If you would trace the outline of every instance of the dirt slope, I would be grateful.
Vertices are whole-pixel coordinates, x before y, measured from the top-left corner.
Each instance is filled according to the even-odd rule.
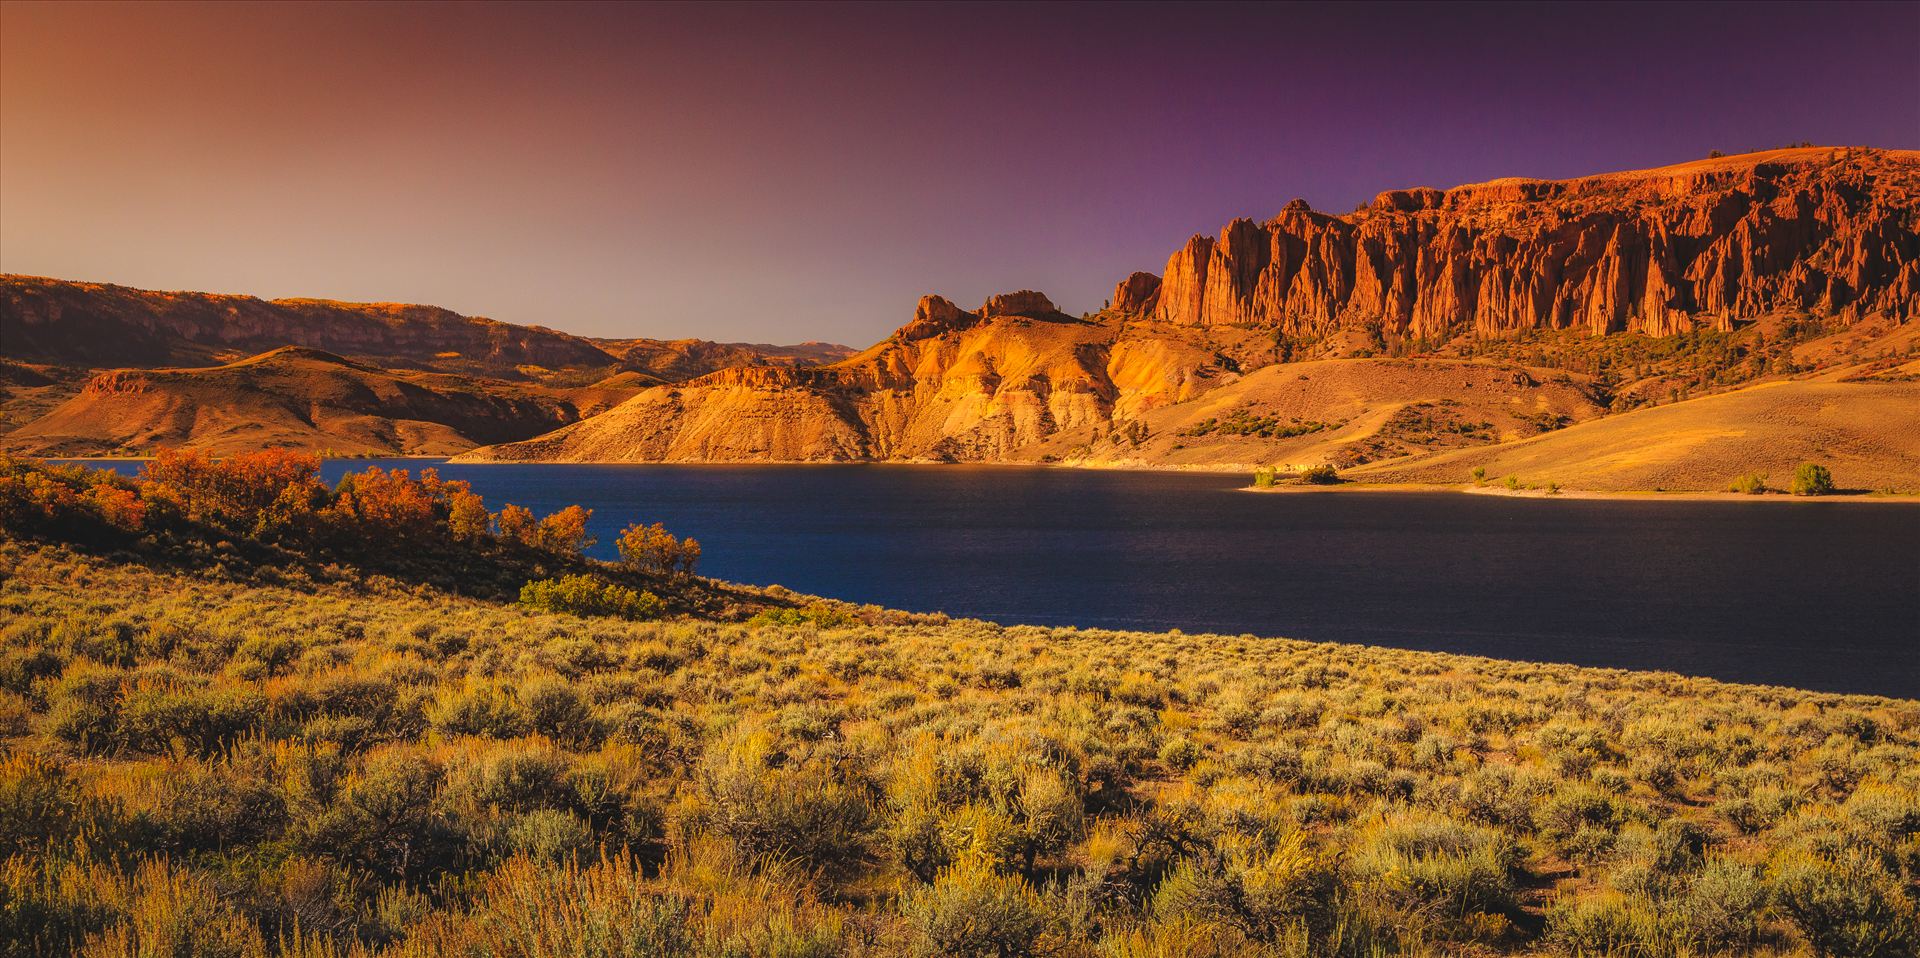
[[[1502,363],[1432,360],[1340,359],[1273,365],[1227,381],[1191,402],[1158,407],[1109,428],[1064,433],[1028,453],[1042,459],[1079,465],[1244,468],[1332,463],[1342,468],[1382,459],[1516,440],[1605,414],[1584,377]]]
[[[1786,487],[1796,466],[1811,460],[1827,465],[1842,490],[1920,493],[1920,380],[1895,378],[1856,380],[1831,379],[1766,382],[1730,392],[1611,416],[1502,446],[1454,451],[1356,469],[1346,475],[1364,481],[1461,483],[1478,466],[1493,480],[1512,475],[1531,485],[1556,482],[1570,489],[1602,491],[1724,491],[1737,476],[1760,472],[1776,487]]]

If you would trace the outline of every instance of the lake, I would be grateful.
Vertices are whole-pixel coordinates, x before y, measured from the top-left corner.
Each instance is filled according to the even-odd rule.
[[[1779,504],[1524,499],[1439,493],[1246,494],[1244,476],[979,466],[442,465],[442,476],[469,480],[494,509],[509,501],[543,512],[578,503],[592,508],[598,555],[610,557],[613,534],[630,521],[658,522],[703,542],[702,572],[720,578],[899,608],[1016,623],[1264,635],[1636,669],[1662,669],[1739,681],[1920,698],[1920,507],[1816,502]],[[420,469],[422,460],[326,462],[327,479],[371,464]]]

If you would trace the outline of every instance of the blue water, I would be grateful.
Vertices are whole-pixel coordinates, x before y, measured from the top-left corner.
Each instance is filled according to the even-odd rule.
[[[704,543],[701,571],[715,577],[900,608],[1019,623],[1256,634],[1705,675],[1732,680],[1920,698],[1920,506],[1817,503],[1777,504],[1516,499],[1445,494],[1247,494],[1244,477],[977,466],[746,466],[440,465],[443,476],[469,480],[494,509],[509,501],[543,512],[578,503],[592,508],[598,555],[610,557],[613,533],[631,521],[658,522]],[[371,464],[419,469],[423,462],[326,462],[327,480]]]

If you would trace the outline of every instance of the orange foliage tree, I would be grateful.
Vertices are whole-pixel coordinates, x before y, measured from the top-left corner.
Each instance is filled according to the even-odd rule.
[[[343,476],[336,487],[333,501],[328,508],[331,527],[352,529],[366,535],[408,540],[427,538],[437,531],[439,503],[424,482],[412,480],[407,470],[386,471],[378,467],[371,467],[364,471]]]
[[[595,543],[596,539],[587,532],[587,524],[593,511],[577,505],[571,505],[542,519],[538,527],[535,544],[546,551],[559,555],[577,555]]]
[[[319,459],[310,454],[278,449],[239,454],[218,460],[200,451],[162,449],[142,469],[142,498],[168,501],[178,506],[191,520],[254,531],[266,523],[286,521],[288,512],[315,506],[326,499],[326,489],[319,476]]]
[[[501,538],[507,541],[532,546],[536,544],[536,532],[538,524],[532,512],[527,508],[508,503],[494,518],[494,523]]]
[[[690,537],[681,540],[668,532],[662,524],[656,523],[649,526],[634,524],[623,530],[616,543],[622,562],[637,571],[653,575],[666,576],[691,575],[694,571],[701,553],[700,542]]]

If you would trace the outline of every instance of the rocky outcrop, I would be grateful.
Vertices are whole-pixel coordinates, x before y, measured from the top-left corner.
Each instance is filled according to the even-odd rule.
[[[735,367],[677,385],[652,388],[603,414],[539,439],[476,450],[465,461],[831,461],[852,459],[972,461],[1008,459],[1065,431],[1103,429],[1115,418],[1193,396],[1222,373],[1216,356],[1182,339],[1136,334],[1120,340],[1117,325],[1067,317],[1042,293],[1024,291],[991,297],[978,310],[964,311],[938,295],[922,298],[912,319],[890,338],[854,357],[828,366],[804,368]]]
[[[1902,150],[1792,149],[1569,181],[1510,179],[1455,188],[1392,190],[1345,217],[1317,213],[1296,199],[1269,221],[1234,220],[1215,238],[1198,234],[1170,257],[1156,295],[1138,273],[1115,291],[1116,309],[1182,326],[1255,326],[1309,338],[1352,327],[1436,343],[1460,335],[1497,336],[1528,329],[1578,329],[1597,335],[1625,331],[1664,335],[1700,328],[1728,329],[1738,320],[1794,308],[1846,319],[1878,314],[1906,318],[1920,309],[1920,154]]]
[[[1161,283],[1160,277],[1150,273],[1136,271],[1117,284],[1109,307],[1122,313],[1141,313],[1149,309],[1158,293]]]

